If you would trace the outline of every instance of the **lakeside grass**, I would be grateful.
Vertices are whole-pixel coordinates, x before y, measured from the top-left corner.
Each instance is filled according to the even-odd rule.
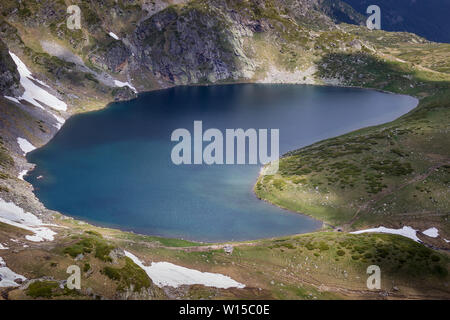
[[[120,254],[107,255],[115,259],[103,259],[96,255],[96,242],[103,241],[116,248],[124,248],[133,252],[143,261],[165,261],[204,272],[211,272],[225,274],[246,285],[246,289],[232,289],[228,290],[199,286],[191,286],[178,292],[177,296],[184,299],[312,299],[378,298],[380,292],[388,292],[393,295],[423,297],[444,297],[449,294],[445,285],[449,279],[448,271],[449,257],[404,237],[386,234],[365,234],[357,235],[333,232],[319,232],[272,239],[258,240],[251,243],[235,243],[233,253],[228,255],[223,249],[196,247],[149,247],[146,242],[125,242],[120,235],[110,238],[107,229],[92,234],[88,224],[81,238],[77,232],[57,239],[50,245],[53,249],[47,250],[40,245],[13,254],[6,252],[5,259],[10,267],[31,279],[39,279],[23,291],[18,287],[9,293],[11,298],[30,299],[91,299],[100,296],[116,299],[124,294],[138,295],[147,292],[154,298],[165,299],[165,294],[153,284],[143,271],[128,258]],[[75,264],[81,267],[82,273],[82,291],[59,289],[59,279],[67,279],[66,267]],[[373,264],[380,266],[382,273],[382,290],[373,292],[366,288],[367,267]],[[80,260],[65,250],[80,242],[80,238],[89,240],[85,244],[89,249]],[[91,288],[97,293],[93,297]]]
[[[371,292],[366,288],[367,267],[373,264],[380,266],[382,273],[382,290],[392,293],[393,287],[399,287],[403,295],[414,293],[435,295],[437,291],[446,292],[445,284],[448,280],[448,256],[434,251],[405,237],[386,234],[365,234],[357,235],[333,232],[319,232],[273,239],[255,241],[252,245],[236,245],[231,256],[220,249],[206,251],[172,250],[161,248],[150,250],[135,244],[131,249],[140,252],[138,256],[157,261],[162,260],[203,271],[223,273],[229,275],[235,280],[246,284],[249,288],[261,288],[260,294],[266,297],[280,299],[325,299],[348,298],[355,296],[370,298],[376,297],[379,292]],[[213,288],[205,288],[204,299],[218,293]],[[234,293],[237,298],[246,296],[245,290]],[[339,288],[346,288],[342,292]],[[194,294],[195,290],[187,295]],[[317,288],[329,288],[325,290]]]
[[[132,233],[121,233],[119,237],[123,239],[139,242],[143,242],[158,243],[163,246],[170,247],[189,247],[207,245],[207,244],[180,239],[174,238],[169,238],[153,236],[144,235]]]
[[[353,85],[360,85],[392,92],[413,95],[420,99],[418,106],[407,114],[389,123],[359,130],[334,138],[319,142],[307,147],[287,153],[281,159],[279,172],[273,176],[260,176],[254,189],[258,197],[285,208],[312,216],[334,225],[350,224],[350,228],[370,226],[385,223],[393,225],[400,225],[405,222],[404,215],[413,212],[431,212],[442,215],[442,219],[433,219],[434,226],[448,234],[450,230],[446,219],[450,205],[448,194],[448,185],[450,181],[450,165],[448,120],[450,116],[450,75],[420,70],[403,63],[384,61],[364,55],[330,55],[324,58],[328,66],[320,72],[346,78]],[[407,222],[420,226],[428,225],[423,216],[414,218],[410,216]],[[351,76],[356,74],[363,75],[356,80]],[[354,60],[363,61],[355,66]]]

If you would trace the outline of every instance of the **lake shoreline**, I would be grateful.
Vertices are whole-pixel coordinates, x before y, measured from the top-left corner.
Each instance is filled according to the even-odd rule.
[[[348,86],[323,85],[322,85],[319,87],[327,87],[334,88],[338,87],[356,89],[365,89],[371,91],[397,95],[404,96],[409,96],[407,95],[401,94],[388,92],[381,90],[367,88],[363,88]],[[268,83],[241,82],[237,83],[233,82],[233,83],[218,84],[215,86],[228,85],[244,84],[267,85],[271,85]],[[303,216],[311,218],[321,223],[322,223],[322,227],[310,232],[324,231],[324,221],[311,217],[310,215],[301,213]],[[296,212],[282,207],[269,202],[265,200],[267,206],[268,204],[282,209],[290,213],[300,214]],[[289,85],[312,86],[317,87],[317,85],[304,84],[288,83],[285,84],[281,83],[276,83],[273,85]],[[240,241],[252,241],[264,239],[272,239],[278,237],[276,236],[266,238],[266,237],[244,240]],[[196,85],[188,85],[182,87],[208,87],[214,85],[203,85],[200,84]],[[252,192],[254,196],[260,200],[264,200],[259,197],[254,191],[255,184],[253,184]],[[102,109],[95,111],[91,112],[97,112],[109,107],[113,103],[109,103]],[[100,227],[104,227],[109,228],[106,224],[98,224],[94,223],[94,225],[98,225]],[[204,243],[224,243],[220,242],[211,241],[213,242],[204,241],[199,241]],[[150,91],[142,92],[141,91],[140,95],[144,95],[149,92],[154,92],[155,90]],[[417,108],[417,105],[408,112],[400,116],[403,116],[408,113]],[[173,237],[173,239],[179,239],[184,240],[182,237]],[[304,232],[299,233],[295,233],[283,236],[299,234],[303,234]],[[167,88],[155,91],[161,91],[172,88]],[[116,227],[114,227],[125,232],[129,232],[127,231]],[[82,219],[76,218],[74,219],[78,220],[83,221]],[[347,134],[353,131],[352,131],[342,134],[343,135]],[[200,242],[195,239],[191,240],[193,241]],[[322,140],[315,142],[316,143],[322,142]],[[142,234],[147,235],[151,236],[151,234]],[[332,139],[333,137],[327,138]],[[162,236],[166,239],[167,237]],[[257,180],[260,178],[258,176]],[[390,122],[396,119],[389,121]],[[379,125],[386,124],[384,123]],[[290,151],[286,152],[289,153]]]

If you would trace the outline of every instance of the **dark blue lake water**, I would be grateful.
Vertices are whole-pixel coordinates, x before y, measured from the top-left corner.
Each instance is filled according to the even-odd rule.
[[[185,128],[193,132],[193,120],[203,120],[203,130],[210,128],[226,129],[243,128],[275,128],[280,130],[280,152],[282,153],[360,128],[390,121],[411,110],[417,103],[414,98],[359,89],[291,85],[242,84],[204,87],[182,87],[142,94],[134,101],[115,103],[100,111],[73,116],[47,145],[29,154],[27,159],[37,167],[25,178],[35,186],[35,193],[48,208],[92,223],[145,234],[212,242],[218,241],[245,240],[309,232],[321,227],[321,223],[305,216],[280,209],[257,199],[252,190],[260,169],[260,165],[229,165],[225,166],[189,165],[175,166],[171,160],[171,150],[176,143],[170,140],[172,131],[178,128]]]

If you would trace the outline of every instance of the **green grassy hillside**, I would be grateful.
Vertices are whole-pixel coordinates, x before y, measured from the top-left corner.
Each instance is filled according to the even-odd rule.
[[[320,73],[344,79],[344,83],[412,95],[419,98],[419,106],[408,114],[390,123],[356,131],[346,135],[320,142],[308,147],[287,153],[280,162],[280,171],[276,176],[261,176],[254,188],[258,196],[286,208],[313,216],[332,224],[352,229],[383,224],[391,226],[411,225],[421,230],[433,226],[437,227],[448,237],[450,231],[448,221],[450,174],[450,157],[448,121],[450,117],[450,76],[445,73],[429,71],[411,64],[385,60],[365,54],[352,55],[344,54],[330,54],[324,58]]]

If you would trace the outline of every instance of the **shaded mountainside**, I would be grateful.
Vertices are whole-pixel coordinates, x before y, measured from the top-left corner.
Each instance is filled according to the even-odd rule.
[[[126,0],[74,1],[81,9],[81,30],[71,30],[66,27],[67,1],[23,1],[3,0],[0,5],[0,198],[52,224],[57,233],[54,241],[29,242],[30,230],[0,222],[0,243],[10,248],[0,253],[10,268],[30,279],[14,290],[6,289],[0,293],[2,298],[106,298],[111,299],[212,298],[377,298],[381,297],[412,298],[448,297],[449,187],[450,45],[431,42],[415,34],[367,30],[364,26],[365,16],[358,6],[350,7],[351,1],[311,0]],[[361,130],[288,153],[283,157],[278,175],[261,177],[254,188],[258,196],[286,208],[314,216],[346,231],[375,226],[401,227],[407,225],[421,231],[431,227],[439,228],[439,236],[432,238],[418,232],[418,237],[431,248],[399,236],[338,233],[327,227],[326,232],[236,244],[233,254],[225,253],[222,244],[207,246],[180,240],[151,237],[94,227],[47,210],[34,195],[31,186],[20,178],[23,172],[33,168],[24,157],[23,140],[36,147],[42,146],[52,138],[67,118],[74,114],[102,108],[111,101],[131,99],[139,92],[180,85],[229,83],[233,82],[298,83],[365,87],[412,95],[419,99],[419,106],[409,114],[391,123]],[[123,253],[125,248],[147,261],[167,261],[203,271],[223,273],[246,285],[245,289],[221,289],[197,285],[159,288]],[[84,270],[83,281],[89,284],[80,291],[57,289],[66,276],[65,267],[75,263]],[[381,292],[371,292],[365,287],[366,264],[382,264],[387,284]]]
[[[20,82],[20,77],[15,64],[13,60],[9,54],[8,49],[3,41],[0,40],[0,94],[10,96],[15,96],[20,94],[20,87],[19,80]]]

